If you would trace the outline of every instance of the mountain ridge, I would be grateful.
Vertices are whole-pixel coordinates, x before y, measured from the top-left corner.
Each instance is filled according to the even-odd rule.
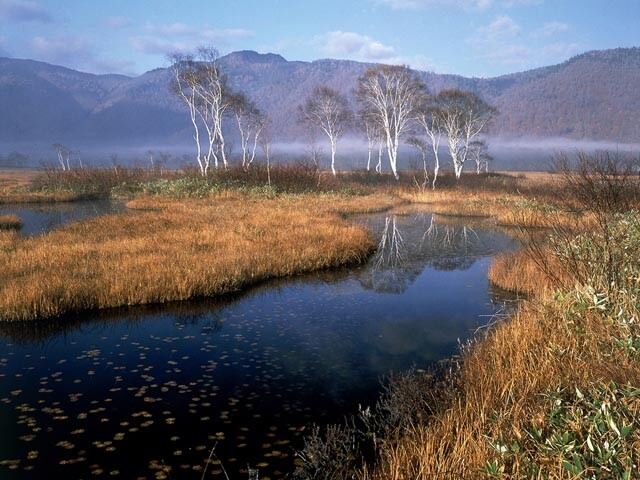
[[[167,68],[156,68],[136,77],[114,74],[97,75],[32,60],[0,57],[0,107],[11,114],[0,116],[0,142],[7,144],[19,142],[62,143],[120,142],[130,145],[159,142],[187,143],[192,141],[186,109],[169,91],[170,74]],[[473,91],[498,108],[499,112],[490,134],[505,138],[538,138],[559,137],[580,140],[584,139],[628,143],[640,143],[640,124],[637,113],[640,109],[640,47],[632,47],[584,52],[558,64],[510,74],[487,78],[425,72],[418,72],[433,94],[445,88],[459,88]],[[274,136],[285,140],[300,139],[305,136],[304,128],[297,123],[297,107],[315,86],[325,84],[350,96],[352,100],[358,77],[372,64],[348,60],[320,59],[311,62],[289,61],[275,53],[264,54],[246,50],[231,53],[220,58],[220,63],[233,88],[246,92],[273,120]]]

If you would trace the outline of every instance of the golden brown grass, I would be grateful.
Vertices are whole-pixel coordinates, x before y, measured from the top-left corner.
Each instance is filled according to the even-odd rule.
[[[14,214],[10,214],[8,215],[0,215],[0,230],[5,229],[18,229],[22,227],[22,222],[19,216]]]
[[[29,187],[38,175],[38,171],[31,169],[0,169],[0,192],[8,191]]]
[[[141,198],[132,205],[144,209],[130,214],[104,216],[85,222],[68,225],[43,236],[33,238],[3,237],[0,252],[0,317],[5,320],[26,320],[56,316],[70,311],[172,301],[204,296],[212,296],[239,289],[271,277],[280,277],[364,260],[375,247],[366,231],[341,219],[340,214],[388,208],[399,201],[391,197],[376,198],[329,195],[285,196],[273,199],[228,192],[223,196],[205,200],[173,200],[158,198]]]
[[[0,204],[27,203],[45,203],[61,201],[72,201],[78,199],[78,195],[67,192],[51,192],[33,191],[31,188],[40,174],[38,170],[30,169],[22,170],[0,170]]]
[[[434,190],[436,191],[412,192],[403,193],[403,198],[416,203],[428,204],[430,209],[435,213],[454,216],[495,218],[498,225],[534,228],[547,228],[557,223],[559,217],[569,216],[562,206],[548,198],[544,200],[539,200],[528,195],[502,192],[471,192],[464,190]]]
[[[91,199],[95,196],[78,193],[66,192],[47,192],[25,191],[23,192],[15,192],[0,194],[0,204],[45,203],[68,202]]]
[[[544,236],[529,232],[528,237],[536,240],[530,248],[498,256],[489,271],[490,280],[504,289],[529,293],[530,297],[510,319],[493,326],[485,335],[463,350],[460,373],[455,378],[455,387],[444,393],[446,400],[428,417],[417,421],[399,437],[380,443],[376,467],[360,470],[358,478],[369,480],[496,479],[552,479],[623,478],[621,473],[606,475],[623,464],[630,465],[627,478],[639,478],[640,436],[635,420],[640,413],[640,401],[636,394],[622,398],[614,384],[640,387],[640,367],[637,354],[637,332],[634,322],[640,315],[637,299],[637,273],[626,279],[628,285],[604,297],[590,286],[580,285],[570,267],[554,256],[552,248],[539,240]],[[548,200],[539,203],[532,196],[514,197],[479,194],[465,199],[447,192],[433,193],[419,194],[443,213],[496,216],[498,223],[525,226],[553,226],[570,243],[572,232],[593,232],[598,223],[592,214],[575,214],[564,211],[563,206]],[[614,449],[604,443],[603,449],[614,452],[609,464],[588,465],[577,474],[576,459],[592,456],[585,438],[603,433],[594,430],[599,414],[604,418],[617,407],[632,420],[633,432]],[[571,447],[557,447],[551,433],[577,433]],[[571,401],[561,410],[552,398],[553,391],[564,397],[585,398]],[[604,392],[602,405],[590,400],[594,391]],[[526,177],[531,182],[550,181],[546,175]],[[594,280],[595,288],[606,292],[606,281]],[[551,296],[558,284],[566,285],[563,293]],[[608,429],[615,433],[618,427],[609,422]],[[541,432],[542,440],[532,437],[534,431]],[[631,248],[625,255],[638,255],[637,250]],[[501,454],[496,447],[497,442],[505,450]],[[553,272],[553,280],[546,275],[545,270]],[[490,474],[492,464],[496,475]]]
[[[553,285],[551,280],[539,265],[535,262],[530,253],[526,248],[515,252],[506,253],[496,256],[489,270],[488,276],[491,283],[499,287],[504,290],[518,293],[531,294],[543,298],[547,296],[553,289]],[[552,262],[559,274],[561,269],[556,260],[549,252],[548,263]]]
[[[630,381],[637,386],[640,372],[636,361],[615,346],[616,329],[604,323],[596,313],[590,312],[571,323],[567,322],[563,310],[567,306],[557,302],[542,308],[527,306],[509,321],[498,326],[464,355],[459,387],[447,409],[427,422],[418,424],[397,442],[385,445],[376,471],[365,476],[370,479],[399,480],[413,479],[417,480],[458,478],[465,479],[489,478],[485,471],[486,464],[499,456],[490,443],[503,435],[505,442],[524,441],[533,424],[544,431],[547,426],[548,402],[542,394],[562,386],[585,390],[595,383],[614,381],[623,384]],[[548,463],[541,466],[546,478],[558,479],[587,478],[574,476],[564,466],[561,460],[550,455]],[[531,478],[517,465],[511,465],[501,478]]]

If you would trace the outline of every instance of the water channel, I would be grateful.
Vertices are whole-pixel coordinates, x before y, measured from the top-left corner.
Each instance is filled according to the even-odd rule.
[[[486,221],[471,225],[466,221],[437,218],[423,211],[356,218],[380,240],[378,252],[366,265],[268,283],[239,295],[210,300],[78,314],[53,323],[8,324],[0,327],[0,478],[25,480],[63,478],[200,479],[212,448],[216,447],[205,478],[247,479],[246,466],[259,469],[260,478],[282,478],[294,468],[295,452],[303,446],[303,437],[313,426],[337,422],[357,411],[358,405],[374,405],[384,376],[411,368],[425,369],[457,352],[459,341],[465,341],[499,309],[506,297],[489,286],[486,273],[495,254],[515,247],[513,240]]]

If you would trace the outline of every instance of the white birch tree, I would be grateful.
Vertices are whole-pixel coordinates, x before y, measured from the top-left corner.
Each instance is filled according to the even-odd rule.
[[[367,138],[367,154],[368,152],[366,168],[367,172],[369,172],[371,168],[371,162],[373,147],[375,146],[376,142],[379,137],[378,132],[378,128],[374,117],[367,110],[363,110],[358,114],[362,120],[361,124]]]
[[[267,169],[267,175],[268,185],[271,186],[271,174],[270,176],[271,168],[271,163],[270,159],[271,149],[272,134],[270,126],[271,121],[267,121],[261,137],[261,147],[265,158]]]
[[[371,112],[373,117],[383,133],[391,168],[395,178],[400,179],[397,170],[397,155],[401,136],[405,133],[423,102],[426,94],[426,88],[415,72],[404,66],[394,66],[385,65],[368,69],[360,79],[357,91],[358,98],[366,110]]]
[[[214,48],[206,47],[199,47],[196,58],[192,55],[174,54],[169,57],[172,63],[171,71],[173,76],[172,89],[186,103],[189,113],[190,120],[194,130],[194,140],[196,144],[197,152],[196,158],[202,175],[207,176],[211,166],[211,161],[213,157],[214,167],[218,168],[220,155],[224,168],[228,166],[223,128],[223,120],[231,105],[231,93],[228,87],[226,76],[222,74],[218,61],[218,52]],[[206,154],[202,152],[200,129],[202,126],[207,131],[208,147]]]
[[[210,138],[210,146],[208,154],[203,155],[200,138],[200,128],[199,119],[203,116],[202,107],[199,103],[199,97],[197,93],[199,86],[199,82],[196,62],[192,55],[184,55],[176,53],[169,57],[172,63],[171,70],[173,78],[171,88],[184,102],[188,107],[190,121],[194,130],[193,136],[196,146],[196,160],[198,164],[201,175],[206,177],[210,168],[211,146],[211,135]]]
[[[434,159],[434,172],[432,184],[432,189],[435,189],[435,187],[440,168],[439,149],[443,131],[439,123],[439,112],[436,106],[431,105],[427,105],[417,114],[416,121],[418,125],[428,138],[428,142],[431,147]]]
[[[486,173],[488,170],[488,164],[492,157],[488,153],[488,148],[486,142],[482,140],[476,140],[471,142],[469,146],[469,155],[474,161],[476,165],[476,172],[478,176],[484,168]]]
[[[59,143],[55,143],[52,147],[56,150],[57,157],[63,171],[71,169],[70,164],[70,158],[72,151],[67,147]]]
[[[383,133],[379,128],[377,131],[377,142],[378,150],[377,161],[375,169],[378,174],[382,174],[382,162],[385,140]]]
[[[239,130],[242,155],[242,168],[247,169],[255,159],[257,149],[261,135],[269,122],[268,117],[259,110],[253,101],[251,101],[244,93],[238,93],[233,95],[231,105],[236,121]]]
[[[336,175],[335,164],[335,158],[338,140],[345,132],[351,124],[353,115],[345,96],[334,90],[326,86],[317,86],[311,93],[304,104],[299,106],[299,110],[304,120],[313,125],[320,128],[328,137],[331,145],[331,169],[334,176]]]
[[[199,47],[198,52],[198,77],[200,85],[197,92],[208,120],[205,124],[211,126],[211,132],[208,131],[210,142],[210,151],[213,155],[217,166],[218,157],[215,152],[219,152],[224,168],[228,167],[227,151],[223,131],[223,119],[232,105],[232,96],[228,86],[226,76],[221,72],[219,64],[219,54],[216,49],[209,47]],[[219,144],[216,149],[215,143]]]
[[[436,97],[438,120],[439,124],[447,138],[449,152],[454,169],[456,179],[459,179],[465,164],[470,155],[472,148],[472,143],[485,129],[497,111],[473,93],[456,89],[442,90]]]
[[[425,141],[418,137],[413,136],[408,139],[407,142],[410,145],[416,148],[421,154],[422,159],[423,175],[423,180],[421,184],[418,183],[414,176],[414,180],[418,187],[423,190],[426,189],[429,182],[429,178],[427,164],[427,159],[428,151],[429,147]]]

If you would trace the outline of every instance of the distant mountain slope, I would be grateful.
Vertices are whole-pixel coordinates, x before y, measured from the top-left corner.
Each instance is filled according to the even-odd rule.
[[[503,80],[514,82],[492,97],[501,114],[496,121],[495,130],[504,135],[529,135],[537,137],[556,136],[584,139],[636,142],[640,140],[640,61],[640,48],[587,52],[562,64],[519,74],[487,80],[489,84]]]
[[[93,75],[29,60],[0,58],[0,142],[38,142],[44,144],[58,141],[71,144],[108,143],[116,141],[129,145],[147,145],[151,142],[190,142],[191,134],[185,108],[169,91],[170,75],[168,69],[157,69],[134,78],[118,75]],[[498,108],[500,113],[494,124],[492,133],[504,137],[561,137],[631,143],[640,143],[640,48],[587,52],[558,65],[487,79],[420,72],[432,92],[453,87],[475,91]],[[278,55],[243,51],[222,57],[221,64],[233,87],[250,95],[272,117],[276,136],[280,139],[300,138],[303,132],[297,121],[296,109],[315,85],[326,84],[352,96],[358,78],[369,65],[353,61],[321,60],[310,62],[290,62]]]

